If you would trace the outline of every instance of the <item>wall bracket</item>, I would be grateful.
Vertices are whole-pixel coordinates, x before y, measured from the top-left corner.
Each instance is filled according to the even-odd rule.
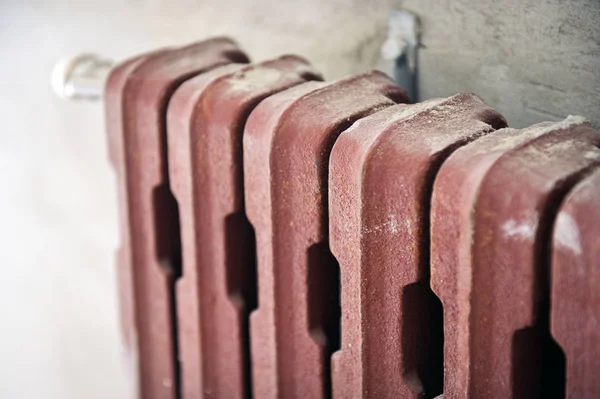
[[[420,21],[416,14],[403,10],[390,12],[388,23],[388,36],[381,48],[381,69],[393,77],[397,84],[403,88],[408,94],[413,102],[419,101],[417,81],[417,54],[419,45],[420,33]]]

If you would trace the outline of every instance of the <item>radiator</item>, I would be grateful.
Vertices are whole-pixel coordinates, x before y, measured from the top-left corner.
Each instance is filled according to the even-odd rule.
[[[598,398],[600,394],[600,132],[579,116],[517,130],[508,128],[505,119],[472,93],[415,103],[385,74],[374,71],[327,83],[305,58],[290,55],[253,64],[231,39],[217,38],[183,47],[158,50],[123,62],[110,72],[105,98],[110,156],[118,175],[121,209],[122,245],[118,254],[123,331],[141,398],[436,398],[528,398],[541,397]]]

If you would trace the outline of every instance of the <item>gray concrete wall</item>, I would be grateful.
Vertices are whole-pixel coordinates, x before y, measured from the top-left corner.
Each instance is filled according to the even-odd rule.
[[[473,91],[505,115],[511,126],[522,127],[545,120],[559,120],[570,114],[581,114],[600,127],[600,4],[599,0],[573,1],[520,1],[516,0],[498,1],[485,1],[439,2],[430,0],[405,2],[405,6],[423,16],[424,28],[423,43],[425,47],[421,52],[421,86],[424,97],[445,96],[462,91]]]
[[[3,187],[0,199],[2,282],[0,293],[0,352],[3,360],[0,370],[0,398],[126,398],[132,390],[126,366],[121,359],[113,254],[118,242],[115,179],[107,160],[102,107],[98,104],[70,104],[57,99],[50,90],[47,77],[58,57],[89,49],[118,59],[166,44],[183,43],[216,34],[231,34],[258,60],[288,52],[304,54],[331,79],[377,66],[379,48],[386,34],[387,10],[403,6],[422,15],[424,47],[420,54],[420,85],[423,98],[449,95],[462,91],[474,91],[502,112],[514,127],[545,120],[557,120],[569,114],[580,114],[600,125],[600,4],[597,0],[579,1],[397,1],[253,0],[169,1],[147,0],[74,2],[62,0],[0,3],[0,74],[0,113],[3,127],[0,133],[0,160]]]

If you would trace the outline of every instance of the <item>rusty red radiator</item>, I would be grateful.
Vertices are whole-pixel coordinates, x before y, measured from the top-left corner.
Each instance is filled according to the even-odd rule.
[[[124,62],[112,71],[106,89],[107,125],[111,158],[119,179],[123,244],[118,255],[123,327],[132,366],[136,368],[140,398],[434,398],[515,398],[552,397],[597,398],[600,394],[600,133],[579,116],[518,130],[507,128],[504,118],[471,93],[410,105],[408,96],[384,74],[374,71],[327,83],[306,59],[290,55],[252,65],[233,41],[219,37],[185,47],[160,50]]]

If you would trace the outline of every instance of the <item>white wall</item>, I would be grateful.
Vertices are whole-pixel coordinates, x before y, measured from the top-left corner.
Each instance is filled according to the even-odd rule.
[[[258,60],[290,51],[307,56],[331,79],[374,67],[378,61],[378,49],[384,37],[387,10],[400,7],[401,1],[251,1],[235,0],[203,1],[100,1],[76,2],[60,0],[10,3],[0,3],[0,113],[2,124],[0,135],[0,161],[2,188],[0,192],[0,256],[4,272],[0,284],[0,398],[127,398],[130,386],[121,356],[113,258],[118,241],[115,181],[107,159],[101,104],[67,103],[57,99],[49,89],[49,73],[57,58],[82,51],[92,51],[118,59],[166,44],[183,43],[216,34],[231,34]],[[403,5],[423,15],[424,31],[420,73],[421,91],[424,97],[445,96],[461,91],[474,91],[506,115],[511,125],[522,126],[546,119],[555,120],[570,114],[581,114],[600,124],[600,2],[593,0],[569,3],[554,1],[515,1],[497,4],[491,1],[410,1]]]

